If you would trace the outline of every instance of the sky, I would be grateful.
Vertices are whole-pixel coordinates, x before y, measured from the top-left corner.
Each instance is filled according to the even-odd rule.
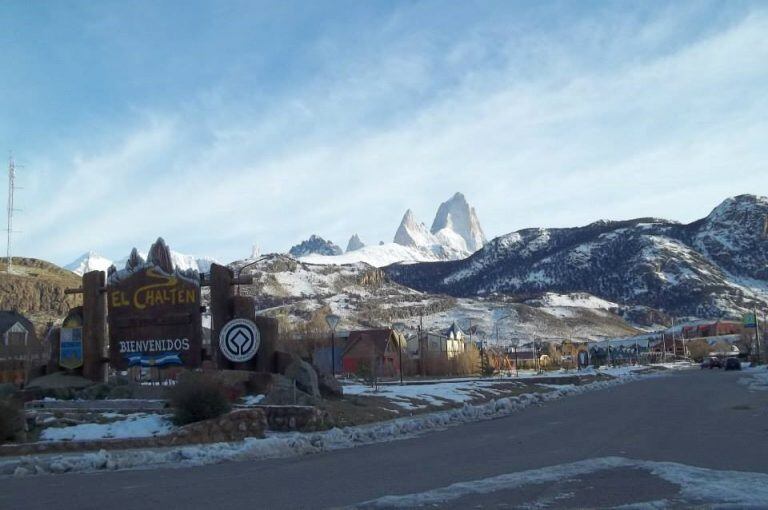
[[[768,194],[768,5],[763,2],[539,1],[226,1],[5,1],[0,6],[0,148],[18,163],[15,226],[13,253],[66,264],[90,249],[113,259],[125,257],[133,246],[145,251],[158,235],[182,253],[210,256],[224,262],[248,256],[254,243],[264,252],[282,252],[315,233],[344,246],[354,232],[367,244],[391,240],[406,208],[429,227],[439,204],[460,190],[475,208],[488,238],[530,227],[569,227],[599,220],[653,216],[688,222],[704,216],[725,198],[742,193]]]

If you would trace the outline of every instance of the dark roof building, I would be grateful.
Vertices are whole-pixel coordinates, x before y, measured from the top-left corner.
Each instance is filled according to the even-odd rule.
[[[0,311],[0,337],[3,341],[3,345],[7,346],[11,333],[27,334],[30,338],[36,338],[34,326],[31,321],[17,311]]]

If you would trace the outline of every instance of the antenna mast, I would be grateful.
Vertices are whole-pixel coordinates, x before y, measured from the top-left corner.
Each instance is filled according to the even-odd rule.
[[[8,177],[8,191],[7,214],[7,254],[7,263],[6,270],[8,274],[12,272],[11,241],[13,232],[13,212],[15,211],[14,204],[15,180],[15,164],[12,157],[9,158]]]

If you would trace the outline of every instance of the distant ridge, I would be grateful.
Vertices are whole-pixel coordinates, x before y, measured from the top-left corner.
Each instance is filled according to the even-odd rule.
[[[651,218],[622,221],[599,221],[583,227],[550,229],[542,228],[525,229],[495,238],[466,260],[422,263],[389,267],[385,270],[394,281],[419,290],[456,296],[481,296],[495,293],[518,295],[546,292],[586,292],[619,304],[642,305],[679,314],[706,317],[737,316],[755,306],[763,308],[768,304],[768,236],[764,234],[768,220],[768,198],[754,195],[741,195],[724,200],[707,217],[687,225],[671,221]]]

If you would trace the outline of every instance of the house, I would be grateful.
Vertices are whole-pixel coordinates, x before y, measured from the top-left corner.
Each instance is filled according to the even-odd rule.
[[[451,359],[462,353],[466,352],[466,345],[467,337],[461,328],[454,322],[448,329],[437,332],[426,331],[420,335],[414,335],[408,339],[408,353],[414,358],[420,358],[422,349],[425,355],[432,356],[439,356]]]
[[[34,366],[43,364],[43,354],[35,332],[34,325],[23,315],[15,311],[0,311],[0,382],[23,383],[27,378],[28,371]]]
[[[342,367],[344,373],[356,373],[366,370],[370,371],[373,365],[378,376],[392,376],[399,375],[401,358],[404,354],[400,348],[405,346],[405,339],[392,329],[388,328],[378,329],[351,331],[345,348],[342,355]]]

